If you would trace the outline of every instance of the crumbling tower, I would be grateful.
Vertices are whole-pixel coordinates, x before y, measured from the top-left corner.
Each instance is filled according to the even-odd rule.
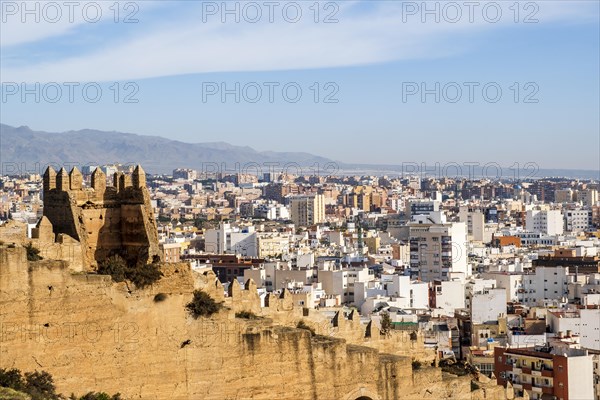
[[[91,179],[91,187],[83,187],[83,174],[75,167],[69,173],[62,167],[57,174],[51,166],[45,171],[43,180],[44,194],[44,216],[52,223],[53,234],[65,234],[80,242],[84,252],[84,262],[93,270],[99,262],[112,255],[119,254],[131,262],[148,262],[153,260],[156,256],[160,257],[157,229],[146,184],[146,175],[141,166],[137,166],[132,174],[115,173],[113,186],[107,186],[105,173],[97,167],[93,172]]]

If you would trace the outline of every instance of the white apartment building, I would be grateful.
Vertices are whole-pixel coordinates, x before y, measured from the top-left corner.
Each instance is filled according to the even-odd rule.
[[[595,309],[581,309],[566,311],[551,311],[547,313],[547,322],[553,332],[557,334],[560,332],[565,334],[568,330],[572,334],[580,336],[580,343],[582,347],[595,350],[600,350],[600,309]]]
[[[579,275],[576,282],[573,278],[573,282],[568,282],[568,298],[570,302],[574,301],[578,298],[584,305],[587,304],[583,302],[583,297],[590,295],[595,295],[600,294],[600,272],[595,274]],[[594,304],[593,302],[589,304]]]
[[[283,288],[294,287],[299,287],[313,284],[316,280],[316,271],[309,268],[292,268],[289,262],[273,261],[275,262],[265,262],[261,268],[244,269],[244,281],[252,278],[258,287],[264,287],[269,292],[279,290]]]
[[[552,236],[538,232],[533,232],[528,230],[516,229],[502,229],[500,232],[501,235],[506,236],[514,236],[519,238],[522,246],[539,245],[556,245],[559,241],[557,236]]]
[[[435,303],[431,305],[435,316],[445,315],[448,316],[453,316],[456,309],[464,309],[466,305],[465,286],[464,282],[458,281],[440,281],[432,283],[432,289],[434,293],[434,299]]]
[[[506,295],[504,289],[490,289],[475,293],[470,297],[471,320],[473,324],[483,324],[496,322],[499,318],[506,317],[507,313]]]
[[[322,285],[323,290],[329,295],[340,295],[344,303],[350,302],[351,303],[355,301],[355,283],[360,282],[368,282],[374,280],[374,273],[366,267],[362,268],[358,267],[356,268],[352,268],[340,270],[318,270],[318,280]]]
[[[551,236],[554,235],[559,235],[563,234],[564,226],[563,216],[560,210],[544,210],[535,209],[531,210],[528,210],[526,216],[526,227],[528,231],[543,233]]]
[[[257,218],[262,218],[270,220],[286,220],[290,219],[289,211],[284,205],[278,204],[259,204],[254,207],[254,216]]]
[[[403,309],[424,310],[428,309],[429,305],[429,291],[428,284],[423,282],[411,282],[408,276],[396,275],[387,275],[383,274],[380,281],[360,282],[355,282],[354,288],[355,296],[355,305],[360,308],[362,315],[369,315],[375,308],[384,303],[391,306]]]
[[[205,232],[205,252],[211,254],[237,254],[248,257],[258,257],[257,236],[253,226],[241,227],[231,227],[231,225],[226,223],[221,223],[219,229],[210,229]]]
[[[410,265],[411,277],[420,279],[427,282],[431,282],[435,280],[451,280],[455,278],[464,279],[468,274],[467,233],[466,224],[461,222],[447,223],[444,217],[439,224],[434,219],[427,216],[420,216],[408,224],[410,231]]]
[[[553,300],[561,302],[563,298],[567,299],[568,293],[568,284],[569,282],[568,267],[536,267],[534,274],[526,274],[522,276],[522,290],[518,292],[520,302],[528,306],[543,306],[549,300]]]
[[[565,227],[566,231],[571,232],[580,232],[588,230],[592,225],[592,209],[577,209],[575,210],[565,210]]]
[[[417,282],[411,281],[409,276],[394,274],[381,274],[381,282],[388,296],[408,298],[409,302],[408,308],[414,308],[425,309],[429,307],[428,292],[428,284],[424,282]]]
[[[521,298],[522,288],[523,274],[519,273],[501,272],[486,272],[481,275],[486,279],[491,279],[496,281],[496,287],[504,289],[506,293],[506,302],[518,302]]]

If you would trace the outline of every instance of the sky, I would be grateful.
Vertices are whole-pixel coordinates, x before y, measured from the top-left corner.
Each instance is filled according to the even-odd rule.
[[[598,1],[502,1],[490,2],[442,1],[414,2],[392,1],[246,1],[240,2],[164,1],[28,2],[0,0],[0,77],[1,85],[0,123],[54,132],[91,128],[161,136],[186,142],[226,142],[262,150],[304,151],[343,162],[379,164],[473,162],[509,165],[535,163],[541,168],[600,170],[600,34]]]

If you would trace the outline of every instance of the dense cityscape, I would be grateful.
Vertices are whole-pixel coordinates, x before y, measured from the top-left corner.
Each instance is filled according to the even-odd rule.
[[[223,286],[223,296],[231,295],[232,285],[253,281],[262,307],[267,307],[270,294],[291,296],[292,306],[335,319],[338,312],[346,316],[358,311],[361,325],[375,324],[380,330],[410,332],[422,339],[423,347],[443,369],[459,365],[514,391],[513,396],[535,399],[600,399],[600,205],[598,181],[557,178],[519,180],[411,175],[398,176],[300,175],[273,172],[261,174],[201,172],[190,169],[175,169],[171,175],[146,175],[142,169],[117,164],[56,171],[50,167],[44,175],[2,176],[0,198],[0,217],[5,227],[16,222],[26,224],[29,238],[40,237],[44,219],[44,191],[64,184],[64,190],[74,190],[74,179],[80,179],[81,189],[128,184],[145,181],[157,227],[160,257],[167,263],[189,262],[196,273],[212,270]],[[53,248],[40,247],[40,256],[50,258]],[[329,335],[335,336],[339,325],[326,326]]]

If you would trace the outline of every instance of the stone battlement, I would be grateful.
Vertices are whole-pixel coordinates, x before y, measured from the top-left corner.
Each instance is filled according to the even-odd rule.
[[[54,192],[68,193],[74,196],[80,206],[90,201],[93,202],[103,202],[125,200],[136,202],[143,203],[144,199],[140,196],[142,189],[146,187],[146,173],[139,164],[130,175],[122,172],[116,172],[113,176],[113,186],[106,186],[107,177],[100,168],[96,168],[91,176],[91,187],[88,188],[83,186],[83,174],[75,167],[68,173],[63,167],[57,173],[50,165],[46,170],[43,176],[43,188],[44,194]]]

